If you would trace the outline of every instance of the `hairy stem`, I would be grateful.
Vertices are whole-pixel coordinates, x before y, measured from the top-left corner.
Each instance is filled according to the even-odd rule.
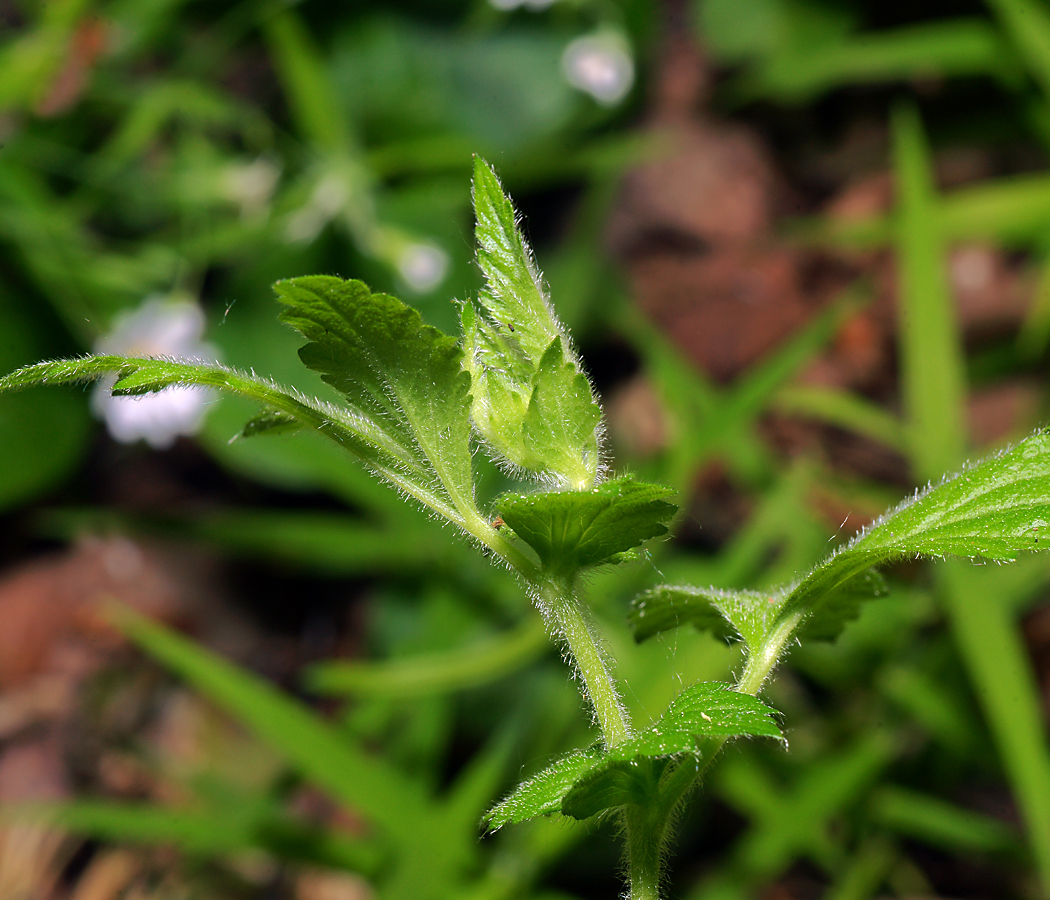
[[[747,662],[736,687],[738,691],[756,696],[779,661],[787,644],[792,637],[804,617],[803,613],[799,611],[787,617],[778,624],[759,647],[749,651]]]
[[[712,738],[707,743],[703,758],[698,762],[691,759],[682,760],[666,777],[660,791],[661,802],[654,818],[657,824],[658,832],[662,835],[669,830],[668,825],[678,806],[693,787],[703,776],[727,742],[728,738]],[[757,694],[781,658],[787,645],[804,617],[801,612],[786,618],[777,626],[760,647],[749,654],[744,670],[737,683],[736,690],[753,695]]]
[[[539,586],[540,599],[551,615],[564,639],[584,685],[585,694],[591,703],[606,745],[611,748],[631,735],[631,726],[614,680],[599,646],[590,621],[568,581],[551,579]]]
[[[631,806],[625,810],[626,833],[630,888],[630,900],[659,900],[662,873],[661,860],[664,828],[661,823],[653,820],[653,811]]]

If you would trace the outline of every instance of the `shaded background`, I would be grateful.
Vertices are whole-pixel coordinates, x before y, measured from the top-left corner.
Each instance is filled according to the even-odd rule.
[[[682,681],[727,678],[738,651],[690,629],[635,647],[623,623],[626,600],[657,580],[749,586],[789,579],[916,486],[1045,422],[1050,306],[1050,7],[1042,0],[889,3],[767,0],[354,3],[3,0],[0,16],[0,368],[88,350],[170,339],[161,310],[182,310],[193,348],[315,393],[325,388],[297,363],[297,337],[277,323],[272,281],[315,272],[359,278],[411,301],[438,327],[455,330],[457,299],[477,291],[468,182],[473,152],[493,162],[520,208],[553,297],[605,399],[611,465],[677,486],[684,511],[675,534],[641,567],[603,574],[591,587],[638,722],[659,714]],[[540,821],[479,840],[477,821],[490,802],[557,753],[590,740],[577,692],[514,582],[365,476],[335,447],[300,436],[228,443],[252,408],[207,397],[195,438],[149,430],[151,442],[114,440],[91,390],[40,390],[0,400],[0,898],[86,900],[614,897],[620,890],[614,825]],[[837,644],[800,647],[767,693],[785,715],[791,753],[750,741],[729,751],[686,816],[671,871],[675,898],[1037,897],[1050,895],[1050,620],[1048,563],[1033,557],[1009,567],[896,568],[889,597],[870,605]],[[128,625],[123,638],[103,611],[113,597],[194,636],[187,646]],[[482,489],[493,496],[508,483],[485,468]],[[51,803],[47,825],[24,803]],[[324,756],[333,735],[346,754]]]

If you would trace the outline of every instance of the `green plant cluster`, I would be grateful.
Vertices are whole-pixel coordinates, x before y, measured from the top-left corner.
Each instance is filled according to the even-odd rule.
[[[755,697],[797,636],[832,638],[857,614],[861,600],[881,593],[872,568],[904,558],[957,556],[1012,561],[1019,552],[1046,548],[1050,526],[1050,439],[1044,431],[906,501],[796,582],[761,592],[664,585],[650,590],[635,601],[631,617],[639,640],[689,622],[729,634],[743,643],[745,664],[737,683],[699,682],[682,688],[655,722],[640,729],[625,708],[611,660],[580,591],[580,577],[597,566],[617,565],[649,539],[665,534],[674,510],[669,489],[623,477],[605,480],[600,469],[600,412],[592,389],[552,312],[510,202],[488,164],[478,157],[473,178],[480,264],[488,279],[477,310],[465,312],[462,344],[421,321],[418,313],[390,295],[373,294],[362,282],[310,275],[277,283],[283,319],[310,341],[299,350],[300,359],[340,393],[340,403],[325,403],[221,365],[101,356],[33,364],[0,378],[0,391],[89,381],[113,372],[118,397],[154,393],[175,385],[216,388],[263,403],[264,411],[248,422],[242,437],[311,428],[348,450],[371,471],[432,514],[452,524],[519,578],[579,677],[601,734],[595,746],[560,757],[488,812],[484,820],[490,830],[555,813],[581,820],[612,812],[621,817],[627,844],[626,862],[631,900],[657,900],[663,893],[663,868],[679,806],[728,739],[746,736],[784,738],[773,710]],[[498,528],[479,507],[471,456],[472,422],[486,447],[520,477],[552,482],[558,490],[504,495],[496,499]],[[193,653],[184,660],[239,710],[256,718],[252,680]],[[287,718],[305,730],[313,753],[342,754],[324,725],[287,702],[276,721],[252,723],[270,733]],[[397,783],[371,785],[371,811],[382,828],[404,827],[404,808],[382,810]],[[182,660],[187,648],[155,626],[129,619],[131,632],[147,636],[172,661]],[[367,858],[382,851],[368,842],[357,851]],[[344,798],[357,805],[352,786]]]
[[[954,241],[994,242],[1045,266],[1050,180],[1041,167],[940,192],[925,131],[940,144],[1048,140],[1050,24],[1038,0],[995,0],[968,13],[885,27],[873,5],[782,0],[705,0],[692,6],[695,28],[729,76],[714,98],[720,110],[812,110],[815,100],[909,94],[890,116],[891,163],[898,188],[892,211],[849,223],[821,217],[798,222],[793,235],[810,245],[890,250],[898,260],[902,408],[887,408],[857,394],[789,384],[853,307],[847,299],[728,386],[710,383],[634,312],[599,261],[600,229],[620,170],[659,151],[621,128],[625,121],[573,95],[556,72],[558,50],[582,26],[618,24],[648,53],[661,22],[651,10],[559,3],[543,14],[475,5],[451,22],[371,9],[333,25],[309,5],[224,5],[220,15],[176,4],[70,2],[31,10],[0,52],[4,139],[0,155],[1,367],[87,351],[114,315],[152,292],[197,294],[210,284],[214,338],[230,366],[270,373],[289,390],[233,369],[83,360],[42,374],[54,381],[117,372],[129,392],[195,379],[254,399],[228,398],[214,408],[200,442],[227,469],[287,490],[324,490],[350,507],[349,512],[232,508],[135,516],[83,507],[51,511],[44,526],[52,535],[102,527],[204,540],[229,554],[331,578],[374,576],[373,660],[321,663],[304,673],[308,690],[348,703],[336,722],[175,634],[124,613],[121,627],[142,647],[247,726],[297,773],[369,823],[366,838],[318,830],[287,811],[287,778],[245,788],[202,778],[185,789],[193,801],[176,809],[84,799],[46,814],[100,840],[174,844],[192,857],[224,860],[248,850],[364,874],[381,897],[558,897],[616,892],[609,824],[576,823],[600,806],[637,836],[659,830],[638,813],[660,796],[666,821],[724,737],[711,723],[736,718],[740,734],[787,733],[790,754],[775,739],[739,741],[703,773],[703,797],[680,813],[680,846],[694,865],[669,864],[673,896],[743,899],[802,871],[836,899],[930,894],[938,859],[986,867],[1021,897],[1050,891],[1050,766],[1045,720],[1018,622],[1046,590],[1046,563],[1032,555],[1005,566],[951,562],[872,575],[871,564],[922,553],[993,557],[1035,547],[1046,517],[1015,504],[1041,435],[929,492],[813,570],[832,548],[812,497],[829,490],[842,507],[874,512],[897,503],[899,487],[839,480],[813,459],[781,466],[756,431],[769,410],[811,417],[893,448],[908,460],[917,483],[936,482],[976,454],[964,431],[968,386],[1043,374],[1050,310],[1042,290],[1017,340],[965,353],[943,266]],[[500,291],[479,289],[469,258],[467,168],[474,151],[495,160],[518,196],[542,186],[583,185],[576,227],[544,264],[559,310],[579,340],[612,328],[635,350],[672,423],[672,439],[624,481],[604,472],[600,433],[568,330],[554,318],[529,253],[511,254]],[[617,707],[631,723],[614,749],[582,717],[547,632],[512,575],[481,560],[471,542],[566,579],[586,566],[583,636],[599,627],[623,693],[604,708],[615,731]],[[91,425],[81,398],[53,389],[0,397],[0,501],[8,510],[67,479],[87,453]],[[660,539],[647,544],[641,564],[623,564],[668,523],[666,503],[690,504],[695,471],[718,459],[753,498],[752,515],[713,555]],[[337,352],[353,358],[351,382],[328,364],[327,317],[342,306],[383,310],[381,348],[407,334],[418,351],[404,369],[360,357],[349,320]],[[91,70],[79,102],[65,110],[47,106],[73,40],[87,40],[96,14],[110,30],[112,52]],[[423,319],[384,293],[407,293],[397,262],[408,245],[434,242],[451,256],[446,281],[412,298]],[[791,662],[764,691],[782,715],[725,707],[728,672],[757,679],[781,627]],[[284,283],[286,310],[311,342],[311,371],[295,364],[296,337],[260,302],[272,280],[318,271],[352,274],[372,284],[294,277]],[[275,73],[282,111],[230,88],[229,60],[249,70],[261,58]],[[436,409],[414,378],[423,366],[456,398],[470,379],[470,405]],[[1009,784],[1018,820],[991,815],[969,786]],[[458,327],[448,296],[479,297],[459,309],[468,373],[448,364],[457,342],[423,326]],[[969,116],[928,99],[935,84],[979,98]],[[408,505],[348,463],[339,442],[414,501]],[[514,228],[481,235],[490,278]],[[277,172],[271,194],[237,191],[246,176]],[[463,541],[410,508],[421,504],[473,536]],[[461,451],[471,431],[504,471]],[[474,754],[450,776],[449,756],[467,733]],[[635,855],[659,871],[664,836]],[[966,494],[967,477],[1000,485],[981,500]],[[711,831],[716,814],[738,823],[730,835]],[[603,535],[611,520],[627,539],[613,547]],[[525,303],[535,330],[519,336],[521,306]],[[485,813],[499,833],[477,840]],[[535,480],[539,493],[504,476]]]

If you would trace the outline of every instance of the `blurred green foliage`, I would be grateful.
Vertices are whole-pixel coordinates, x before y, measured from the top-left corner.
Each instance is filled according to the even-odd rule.
[[[89,350],[119,314],[151,295],[200,297],[222,358],[323,396],[326,387],[297,364],[297,337],[276,322],[271,282],[316,271],[358,278],[408,298],[432,323],[451,330],[456,312],[447,299],[477,293],[467,189],[473,152],[489,157],[526,208],[557,191],[574,194],[574,220],[537,240],[559,312],[586,346],[614,333],[633,348],[674,424],[675,440],[654,457],[617,461],[688,496],[703,464],[720,459],[752,503],[746,522],[712,553],[669,541],[647,565],[596,574],[591,589],[639,721],[659,714],[682,683],[722,677],[739,659],[735,647],[687,629],[636,647],[625,625],[626,600],[658,580],[743,587],[788,581],[824,556],[833,538],[813,498],[831,495],[837,508],[879,511],[901,488],[846,478],[814,458],[785,462],[770,451],[757,426],[769,410],[800,412],[905,453],[918,484],[971,454],[964,428],[967,366],[944,273],[946,251],[959,240],[988,242],[1027,256],[1044,278],[1026,323],[996,372],[1044,379],[1050,327],[1047,256],[1050,221],[1050,9],[1044,0],[990,0],[985,4],[877,4],[851,0],[701,0],[688,6],[691,26],[722,73],[712,104],[724,116],[811,121],[830,105],[856,102],[888,124],[898,194],[893,212],[850,223],[814,216],[790,224],[789,235],[805,245],[891,249],[898,261],[902,403],[888,408],[860,395],[788,383],[825,344],[866,285],[728,386],[711,383],[634,309],[602,252],[602,227],[621,172],[660,149],[636,130],[666,19],[657,4],[571,0],[505,11],[487,3],[300,5],[261,0],[208,4],[161,0],[22,2],[0,6],[0,368]],[[335,446],[307,435],[228,443],[253,410],[228,399],[212,408],[198,442],[227,471],[289,493],[325,492],[345,510],[219,508],[201,516],[175,509],[139,518],[98,508],[50,509],[39,526],[59,535],[94,527],[199,539],[229,553],[325,578],[372,577],[371,661],[325,662],[305,673],[310,690],[346,704],[333,720],[187,641],[133,618],[123,625],[139,644],[250,728],[283,759],[276,775],[249,786],[201,778],[186,786],[191,803],[168,811],[90,799],[52,813],[68,827],[108,840],[173,843],[192,857],[231,857],[244,849],[364,873],[384,897],[587,897],[617,890],[584,826],[538,821],[478,842],[478,820],[492,798],[585,738],[577,698],[515,584],[353,466]],[[835,644],[800,647],[769,692],[791,722],[791,755],[755,742],[730,753],[709,776],[712,795],[685,824],[675,895],[699,899],[758,896],[776,879],[801,878],[835,900],[933,893],[981,896],[980,873],[996,896],[1046,896],[1050,888],[1050,770],[1045,719],[1018,625],[1050,581],[1045,562],[1028,558],[1008,567],[954,567],[939,576],[906,567]],[[84,398],[49,390],[0,398],[0,508],[10,512],[60,493],[91,452],[93,428]],[[639,83],[625,103],[607,108],[566,83],[559,66],[569,41],[600,29],[619,29],[633,45]],[[932,174],[931,150],[957,142],[984,147],[1021,146],[1036,164],[941,192]],[[284,802],[300,776],[386,830],[382,841],[311,831]],[[982,794],[1008,783],[1018,820],[982,806]]]

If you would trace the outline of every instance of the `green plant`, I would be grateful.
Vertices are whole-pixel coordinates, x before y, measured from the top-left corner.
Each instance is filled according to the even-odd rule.
[[[884,592],[876,566],[921,556],[1006,560],[1050,542],[1050,433],[1038,432],[1016,446],[917,493],[796,581],[763,592],[666,585],[650,589],[633,602],[629,616],[638,641],[687,623],[742,643],[746,660],[736,683],[702,682],[684,688],[655,722],[643,727],[630,720],[609,656],[583,596],[583,585],[592,571],[637,559],[645,542],[665,534],[675,512],[670,489],[604,471],[601,409],[568,335],[553,313],[531,254],[516,225],[514,210],[489,165],[477,158],[473,175],[479,263],[488,282],[476,301],[462,304],[459,341],[424,323],[418,313],[392,296],[372,293],[362,282],[317,276],[280,281],[275,290],[285,307],[281,318],[308,339],[299,357],[342,396],[335,402],[320,401],[233,368],[177,360],[95,356],[29,365],[0,379],[0,391],[87,381],[116,374],[115,393],[141,396],[173,385],[208,386],[257,400],[265,409],[242,428],[241,437],[313,429],[330,438],[434,517],[453,525],[495,562],[514,571],[575,671],[601,734],[595,744],[561,757],[490,810],[483,820],[489,831],[551,813],[580,819],[613,814],[622,821],[631,898],[645,900],[661,897],[664,861],[682,803],[729,739],[748,736],[785,740],[775,710],[756,697],[790,647],[800,639],[833,640],[866,599]],[[299,762],[301,770],[413,848],[397,883],[405,896],[419,896],[428,880],[441,882],[431,860],[456,868],[460,858],[436,850],[452,813],[490,780],[479,774],[437,811],[388,768],[347,750],[336,733],[297,706],[136,618],[124,625],[142,643],[233,709],[254,710],[246,717],[257,730]],[[534,483],[538,490],[500,494],[489,509],[480,500],[471,459],[475,442],[519,481]],[[313,854],[367,870],[380,865],[369,848],[331,842]],[[225,833],[230,845],[249,843],[260,828],[290,827],[268,808],[262,818],[240,821]],[[198,819],[151,820],[140,828],[194,833]],[[425,843],[406,833],[407,820],[425,824]],[[81,808],[80,819],[101,822],[99,809]]]

